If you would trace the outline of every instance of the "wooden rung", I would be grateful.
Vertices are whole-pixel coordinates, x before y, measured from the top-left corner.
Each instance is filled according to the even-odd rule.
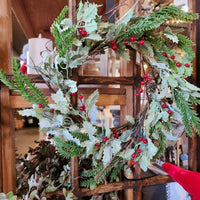
[[[110,105],[125,105],[126,103],[126,95],[99,95],[98,102],[96,104],[97,106]],[[20,96],[11,96],[11,108],[30,108],[33,106],[29,102],[24,99],[24,97]],[[49,103],[54,103],[54,102],[49,95],[48,98]],[[84,98],[86,99],[90,96],[88,95],[84,95]]]
[[[97,89],[98,89],[99,94],[102,95],[100,94],[115,95],[125,95],[126,93],[126,89],[122,88],[88,88],[83,87],[85,88],[80,87],[79,89],[78,87],[78,93],[81,94],[91,94]]]
[[[95,76],[94,77],[88,76],[79,76],[78,80],[78,84],[102,84],[106,85],[111,84],[128,85],[133,85],[135,83],[135,79],[137,78],[133,77],[103,77],[97,76],[99,77]]]

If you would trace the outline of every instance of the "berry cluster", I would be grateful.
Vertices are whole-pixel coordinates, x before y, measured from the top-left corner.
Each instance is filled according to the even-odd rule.
[[[137,155],[138,153],[138,155],[141,154],[142,150],[140,149],[138,149],[137,152],[137,154],[136,153],[134,153],[131,155],[132,159],[136,158]],[[139,137],[138,139],[141,143],[143,141],[144,144],[147,144],[148,142],[148,140],[143,138],[144,137]],[[135,161],[133,159],[131,162],[131,165],[135,165]]]
[[[87,33],[83,28],[79,28],[78,32],[80,33],[82,37],[87,37]]]
[[[143,77],[145,79],[140,82],[141,85],[145,85],[146,82],[150,82],[151,80],[151,78],[147,75],[149,74],[144,74]],[[139,88],[137,93],[136,94],[137,97],[141,96],[140,95],[141,92],[142,94],[143,90],[142,88]]]
[[[165,98],[161,101],[163,101],[162,108],[168,108],[167,103],[166,105],[167,99]],[[167,112],[169,113],[167,114],[172,114],[172,112],[169,108]]]
[[[117,46],[114,40],[113,39],[110,43],[112,48],[114,51],[117,50]]]
[[[182,64],[179,62],[177,62],[176,65],[177,67],[181,67]],[[165,52],[162,53],[162,54],[164,57],[168,57],[167,53]],[[185,63],[184,66],[188,68],[190,65],[189,63]],[[175,58],[175,56],[173,55],[170,57],[173,61]]]

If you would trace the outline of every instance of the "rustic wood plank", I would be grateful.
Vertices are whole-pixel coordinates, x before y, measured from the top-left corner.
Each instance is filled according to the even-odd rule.
[[[15,159],[15,140],[14,123],[14,119],[12,111],[10,107],[9,101],[10,102],[9,90],[6,86],[2,86],[1,89],[1,135],[2,141],[1,145],[2,149],[2,174],[0,175],[3,179],[3,191],[6,193],[10,191],[14,191],[15,193],[16,187],[16,180]]]
[[[0,121],[1,131],[0,135],[1,139],[0,148],[1,148],[0,163],[0,192],[3,191],[6,193],[12,190],[14,193],[16,189],[16,182],[15,159],[15,145],[14,141],[15,137],[14,132],[13,116],[9,107],[10,106],[9,89],[2,84],[0,92],[0,103],[1,103],[0,107],[1,115],[0,113],[1,123]],[[11,0],[0,0],[0,14],[1,12],[0,21],[0,25],[1,29],[0,34],[0,64],[1,68],[7,73],[11,73],[11,61],[10,59],[12,55],[12,25],[11,4]]]
[[[106,85],[111,84],[130,85],[132,85],[136,82],[134,81],[140,78],[130,77],[96,77],[98,76],[94,77],[85,76],[83,77],[79,77],[79,82],[77,83],[82,84],[102,84]]]
[[[132,180],[120,182],[114,183],[110,183],[105,185],[101,185],[94,189],[95,190],[85,189],[85,188],[80,190],[78,195],[81,196],[89,196],[94,194],[103,193],[114,191],[118,191],[126,189],[131,189],[136,187],[139,185],[144,186],[148,186],[157,184],[161,184],[171,182],[173,182],[173,179],[170,177],[166,175],[162,176],[158,175],[160,176],[156,176],[149,178],[147,178],[143,180]]]
[[[22,0],[12,0],[12,8],[13,12],[18,20],[19,23],[23,31],[27,38],[31,38],[36,37],[36,35],[32,27],[32,25],[30,21],[29,17],[26,11],[26,9],[24,5]]]

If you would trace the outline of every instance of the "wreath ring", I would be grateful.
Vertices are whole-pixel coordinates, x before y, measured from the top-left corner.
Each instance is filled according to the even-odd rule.
[[[97,15],[98,5],[80,2],[77,12],[77,24],[73,24],[71,20],[65,17],[68,7],[64,8],[51,27],[52,33],[55,39],[56,49],[44,57],[44,67],[33,66],[55,92],[51,97],[55,103],[49,104],[46,98],[43,94],[19,68],[19,62],[13,58],[13,80],[8,79],[4,73],[0,70],[0,77],[3,82],[12,89],[17,91],[33,104],[33,108],[24,110],[19,113],[25,116],[35,116],[39,119],[41,131],[53,136],[60,154],[65,158],[78,157],[80,166],[88,159],[92,162],[81,171],[81,186],[93,189],[98,185],[118,180],[118,175],[121,169],[127,169],[128,164],[130,168],[137,162],[145,172],[151,160],[160,156],[165,151],[166,139],[177,140],[178,138],[173,135],[172,120],[183,123],[189,136],[193,136],[193,128],[198,134],[200,130],[200,121],[192,107],[193,104],[199,105],[200,89],[187,81],[186,78],[192,74],[192,62],[194,55],[192,48],[193,43],[185,36],[167,26],[165,30],[159,31],[158,28],[165,22],[172,19],[190,22],[198,18],[197,14],[183,12],[180,8],[174,6],[162,7],[158,10],[153,10],[145,16],[137,17],[134,13],[134,6],[120,19],[114,24],[102,21],[101,17]],[[127,49],[139,51],[150,70],[150,74],[144,73],[141,83],[141,87],[135,96],[140,96],[145,90],[148,96],[148,102],[142,109],[139,116],[136,120],[131,116],[126,117],[127,123],[120,127],[111,129],[107,127],[96,127],[89,121],[89,113],[94,107],[99,95],[97,89],[85,102],[82,95],[78,95],[79,103],[75,108],[71,101],[77,90],[76,81],[71,79],[71,71],[81,65],[88,56],[98,53],[104,53],[105,48],[112,48],[120,58],[129,60]]]

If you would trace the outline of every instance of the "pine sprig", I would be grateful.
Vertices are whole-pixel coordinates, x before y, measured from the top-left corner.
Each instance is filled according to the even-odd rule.
[[[181,8],[173,6],[168,6],[166,7],[161,7],[159,11],[152,13],[148,16],[144,16],[144,17],[139,19],[136,24],[127,31],[126,32],[127,36],[130,36],[143,33],[143,32],[151,30],[159,27],[161,24],[170,19],[179,20],[187,22],[193,22],[191,21],[198,18],[198,14],[191,13],[187,13],[181,10]]]
[[[79,132],[71,132],[71,135],[75,138],[79,139],[80,141],[81,142],[85,142],[83,141],[89,140],[89,136],[87,134]]]
[[[83,148],[79,146],[74,142],[68,141],[64,141],[57,137],[55,137],[54,140],[56,143],[58,152],[65,158],[69,158],[78,156],[85,153],[85,148]]]
[[[75,33],[75,29],[74,26],[68,27],[68,29],[66,30],[58,30],[62,28],[61,27],[60,24],[65,17],[66,14],[68,10],[68,8],[69,7],[65,6],[58,17],[57,17],[52,26],[51,30],[53,35],[55,39],[55,41],[56,47],[59,52],[60,57],[65,57],[66,53],[70,46],[73,42],[73,37]]]
[[[185,99],[180,92],[176,91],[174,91],[174,96],[177,106],[180,110],[182,114],[182,119],[185,126],[186,132],[187,132],[189,136],[191,136],[193,135],[193,131],[192,126],[196,132],[199,133],[200,133],[200,119],[197,115],[196,111],[193,108],[191,103],[185,100]]]
[[[115,180],[117,176],[118,176],[121,169],[123,168],[124,164],[123,162],[118,162],[117,164],[113,169],[110,176],[111,180]]]

